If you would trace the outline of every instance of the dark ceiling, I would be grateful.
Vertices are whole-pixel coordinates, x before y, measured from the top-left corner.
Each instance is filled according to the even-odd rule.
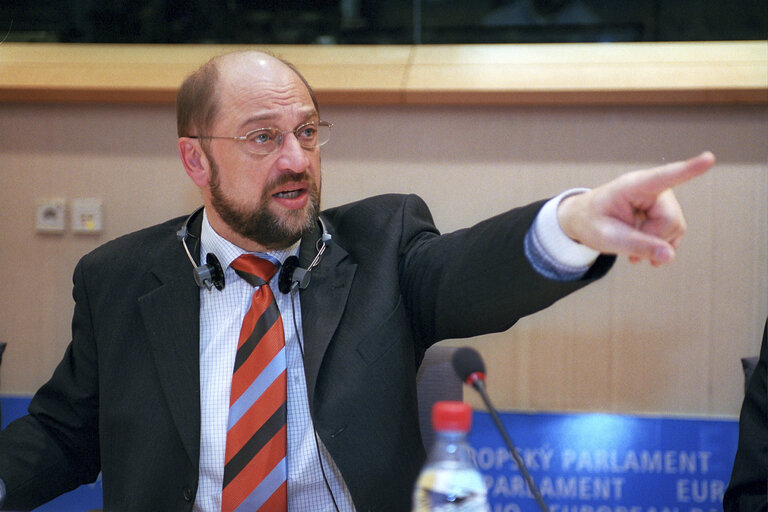
[[[116,0],[107,2],[99,0],[37,0],[33,1],[3,0],[0,12],[0,40],[17,41],[133,43],[361,44],[594,42],[637,41],[753,40],[768,38],[768,2],[764,0],[470,0],[315,0],[256,1],[234,0],[219,1],[197,0]]]

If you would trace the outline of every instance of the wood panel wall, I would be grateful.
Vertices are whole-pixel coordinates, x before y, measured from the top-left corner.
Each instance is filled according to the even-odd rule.
[[[768,103],[768,41],[747,41],[737,42],[490,45],[350,46],[271,46],[263,48],[294,62],[312,85],[323,105],[376,104],[554,105]],[[202,62],[219,53],[253,47],[208,45],[120,45],[13,43],[0,45],[0,102],[142,103],[173,104],[178,83]]]

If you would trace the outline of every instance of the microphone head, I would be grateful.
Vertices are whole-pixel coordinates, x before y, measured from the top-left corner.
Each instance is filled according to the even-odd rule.
[[[485,381],[485,367],[481,356],[476,350],[470,347],[461,347],[455,351],[452,357],[452,363],[455,373],[464,382],[473,386],[476,381]]]
[[[302,290],[306,289],[309,285],[311,278],[311,272],[306,269],[299,267],[295,267],[292,277],[292,286],[293,288],[297,287]]]
[[[202,283],[210,291],[213,285],[219,290],[223,289],[225,285],[225,276],[221,265],[217,257],[212,253],[208,253],[206,257],[206,265],[202,265],[195,268],[195,279],[200,287]]]
[[[289,256],[283,263],[278,278],[278,287],[280,292],[287,294],[291,292],[294,281],[293,277],[295,269],[297,269],[299,261],[296,256]]]

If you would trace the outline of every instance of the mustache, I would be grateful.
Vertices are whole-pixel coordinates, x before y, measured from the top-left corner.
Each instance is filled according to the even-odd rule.
[[[300,173],[295,173],[291,172],[282,174],[276,178],[267,183],[265,189],[272,189],[286,184],[306,182],[310,184],[314,184],[314,180],[310,174],[305,171]]]

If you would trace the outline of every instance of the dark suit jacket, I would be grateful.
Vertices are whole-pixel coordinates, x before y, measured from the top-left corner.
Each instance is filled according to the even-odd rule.
[[[723,503],[725,512],[747,512],[768,510],[768,387],[767,383],[768,371],[768,319],[764,330],[758,363],[748,383],[740,415],[739,426],[739,440],[730,482],[725,494]]]
[[[415,375],[426,348],[439,340],[471,336],[508,329],[518,318],[543,308],[606,272],[613,259],[601,257],[584,280],[571,283],[549,281],[532,270],[523,253],[523,238],[542,203],[509,212],[459,232],[439,236],[425,204],[415,196],[386,195],[335,208],[323,213],[333,238],[308,287],[301,295],[309,402],[316,429],[341,471],[358,510],[409,510],[412,485],[424,459],[418,423]],[[75,307],[71,343],[50,381],[39,390],[30,406],[30,415],[18,420],[0,434],[0,477],[7,483],[7,508],[31,508],[83,483],[92,482],[102,470],[106,511],[190,511],[197,487],[200,432],[199,364],[199,291],[176,232],[185,220],[181,218],[116,239],[82,258],[73,274]],[[319,231],[302,240],[301,254],[304,267],[314,256]]]

